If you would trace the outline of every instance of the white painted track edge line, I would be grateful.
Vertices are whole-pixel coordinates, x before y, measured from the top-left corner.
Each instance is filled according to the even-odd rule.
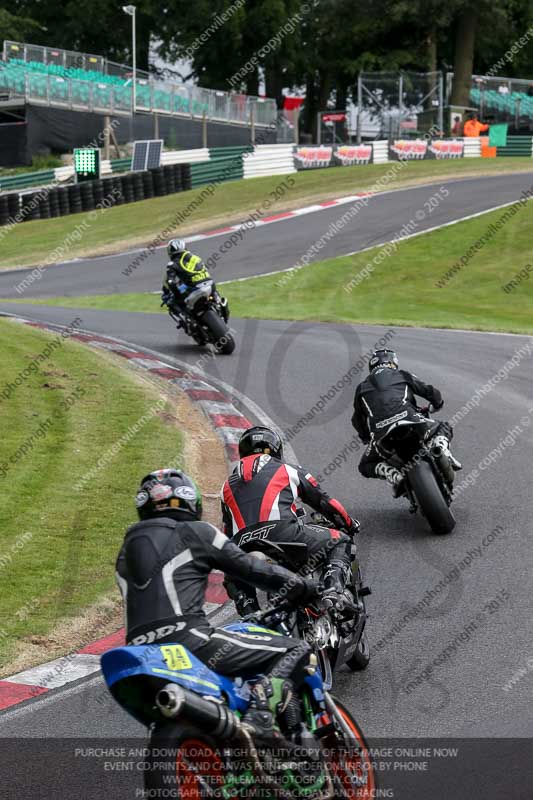
[[[374,192],[362,188],[360,199],[366,198],[370,201],[384,195],[420,189],[448,183],[459,183],[474,180],[480,180],[501,177],[508,177],[533,174],[533,171],[525,171],[497,173],[488,175],[473,175],[456,178],[448,178],[444,177],[438,180]],[[63,262],[58,262],[48,265],[45,269],[51,267],[64,266],[81,261],[88,261],[107,258],[117,258],[132,255],[137,255],[145,251],[150,243],[148,242],[144,246],[134,249],[113,253],[90,256],[79,256]],[[185,241],[198,241],[209,238],[227,235],[223,233],[210,234],[208,230],[207,234],[199,233],[195,234],[191,233],[189,238],[185,235]],[[9,268],[0,271],[14,273],[34,270],[39,266],[35,264],[22,267]],[[229,224],[223,227],[237,231],[247,220],[241,222]],[[290,216],[262,224],[272,224],[276,222],[283,222],[298,216],[293,212]],[[333,205],[321,206],[317,210],[324,211],[332,209]],[[153,249],[157,250],[164,249],[167,245],[158,245]],[[343,201],[344,197],[334,198],[335,202]],[[279,214],[287,213],[280,209]],[[388,163],[399,163],[397,162],[384,162]]]
[[[387,240],[374,244],[343,254],[324,259],[322,261],[344,258],[377,249],[393,242],[401,242],[440,230],[484,215],[513,205],[520,200],[514,200],[479,212],[468,215],[419,231],[396,238]],[[318,262],[312,262],[302,267],[290,267],[265,273],[247,276],[218,282],[218,285],[224,285],[229,283],[240,282],[292,272],[318,265],[321,261]],[[529,202],[532,198],[527,198],[525,202]]]

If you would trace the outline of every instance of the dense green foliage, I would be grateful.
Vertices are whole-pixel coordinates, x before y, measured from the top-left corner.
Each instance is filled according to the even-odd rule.
[[[137,1],[139,66],[148,66],[149,42],[157,42],[161,55],[171,62],[192,55],[192,69],[201,85],[221,89],[237,88],[256,95],[261,77],[265,78],[266,94],[281,101],[283,88],[305,87],[307,96],[305,127],[310,130],[317,110],[330,102],[341,109],[353,93],[359,70],[413,70],[423,72],[438,69],[455,70],[457,78],[453,90],[454,103],[466,103],[471,73],[533,77],[533,38],[500,64],[508,49],[533,27],[533,0],[361,0],[356,4],[348,0],[238,0],[169,0],[162,5],[153,0]],[[26,35],[37,43],[106,54],[117,60],[129,60],[131,27],[119,4],[110,4],[104,0],[92,0],[85,10],[85,1],[61,3],[57,0],[15,0],[8,11],[0,11],[0,32],[5,38]],[[235,82],[235,75],[255,57],[256,61]],[[273,47],[263,47],[276,36]]]

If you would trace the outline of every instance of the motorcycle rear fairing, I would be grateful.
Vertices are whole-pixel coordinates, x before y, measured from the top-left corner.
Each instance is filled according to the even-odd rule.
[[[154,721],[153,714],[146,709],[143,693],[142,678],[150,682],[176,683],[207,698],[220,701],[224,700],[232,711],[245,712],[249,705],[250,687],[260,676],[255,676],[246,680],[229,678],[213,671],[181,644],[166,643],[161,645],[128,646],[112,649],[101,656],[102,671],[106,682],[119,704],[137,720],[146,725]],[[224,626],[226,630],[257,635],[280,636],[278,632],[256,625],[245,623],[235,623]],[[320,673],[306,677],[306,681],[318,702],[324,699],[322,679]],[[120,684],[128,685],[128,691],[117,693]]]

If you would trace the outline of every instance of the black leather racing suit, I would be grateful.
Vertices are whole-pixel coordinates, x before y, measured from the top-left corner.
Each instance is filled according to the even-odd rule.
[[[302,570],[304,574],[321,565],[328,564],[328,568],[323,577],[325,589],[335,587],[340,593],[346,584],[351,562],[351,537],[320,525],[303,525],[296,514],[296,500],[300,499],[338,526],[355,534],[357,527],[341,503],[326,494],[312,475],[299,467],[290,466],[268,455],[253,454],[242,459],[222,487],[222,513],[225,533],[241,546],[253,541],[259,547],[261,539],[302,545],[300,552],[296,547],[284,554],[295,570]],[[255,601],[255,592],[238,581],[226,580],[227,594],[239,604],[244,600],[243,595]]]
[[[401,419],[412,419],[420,422],[421,417],[418,411],[415,394],[430,402],[437,411],[444,403],[440,391],[431,385],[425,383],[408,371],[383,367],[377,368],[357,387],[354,400],[354,408],[352,423],[363,443],[368,444],[359,464],[359,471],[367,478],[377,477],[375,471],[376,465],[384,460],[383,456],[376,448],[376,443],[389,432],[390,426]],[[451,441],[453,434],[451,426],[444,421],[438,430]],[[426,420],[428,428],[436,425],[434,421]]]
[[[230,676],[270,673],[275,677],[290,678],[299,682],[303,668],[308,663],[309,647],[298,640],[282,636],[260,637],[213,628],[209,623],[203,609],[208,576],[212,569],[222,570],[237,579],[271,590],[285,588],[290,580],[295,594],[305,589],[305,581],[276,565],[269,564],[244,553],[212,524],[190,520],[186,512],[173,511],[135,524],[128,529],[117,562],[117,580],[125,603],[127,643],[133,645],[170,642],[182,644],[216,672]]]
[[[202,281],[213,280],[202,259],[188,251],[181,254],[167,263],[165,279],[162,288],[162,301],[171,308],[185,309],[185,299]],[[221,297],[225,310],[229,313],[225,299]],[[213,294],[218,294],[215,283],[213,281]]]

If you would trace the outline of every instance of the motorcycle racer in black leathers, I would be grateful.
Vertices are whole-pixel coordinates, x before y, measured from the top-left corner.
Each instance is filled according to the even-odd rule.
[[[162,293],[161,297],[162,303],[171,308],[184,308],[184,298],[197,284],[207,280],[212,279],[210,274],[203,262],[199,257],[187,250],[185,240],[174,239],[169,242],[167,249],[169,260],[166,267],[166,275],[162,287]],[[223,317],[227,323],[229,316],[229,310],[227,299],[220,296],[217,291],[215,282],[213,285],[213,293],[219,296]]]
[[[422,397],[430,403],[436,411],[441,409],[444,403],[441,393],[437,388],[425,383],[407,370],[399,369],[397,354],[393,350],[382,349],[374,352],[369,362],[369,376],[358,385],[355,394],[352,424],[363,443],[368,445],[359,464],[359,471],[364,477],[385,479],[392,485],[395,497],[403,492],[403,477],[400,470],[388,464],[379,445],[380,440],[387,435],[391,427],[400,420],[414,419],[419,425],[422,420],[429,430],[436,422],[421,415],[418,408],[415,395]],[[452,455],[449,450],[449,445],[453,437],[453,429],[449,423],[442,422],[434,434],[440,438],[454,470],[461,469],[461,465]]]
[[[203,609],[208,576],[213,569],[221,570],[236,579],[271,590],[282,590],[281,595],[292,600],[308,601],[317,597],[316,584],[275,565],[269,564],[243,552],[213,525],[200,521],[202,510],[201,497],[195,484],[185,473],[171,469],[153,471],[143,479],[135,498],[140,521],[128,529],[117,560],[116,573],[125,606],[127,644],[136,645],[170,642],[182,644],[217,673],[232,676],[267,674],[256,686],[251,708],[244,719],[252,724],[259,736],[276,738],[274,721],[279,705],[286,706],[313,663],[310,647],[299,640],[279,635],[261,638],[211,627]]]
[[[342,607],[344,590],[350,573],[352,538],[359,528],[359,523],[351,518],[341,503],[327,495],[312,475],[301,468],[283,463],[282,440],[276,432],[257,425],[245,431],[239,441],[240,461],[221,489],[223,527],[226,534],[235,537],[240,544],[263,537],[272,542],[288,542],[302,545],[303,556],[295,550],[291,552],[291,565],[298,569],[325,564],[327,568],[323,576],[324,591],[322,598],[328,606]],[[237,581],[226,580],[226,589],[236,605],[238,612],[243,615],[259,608],[255,592]],[[304,525],[297,516],[295,503],[299,498],[346,533],[318,525]]]

